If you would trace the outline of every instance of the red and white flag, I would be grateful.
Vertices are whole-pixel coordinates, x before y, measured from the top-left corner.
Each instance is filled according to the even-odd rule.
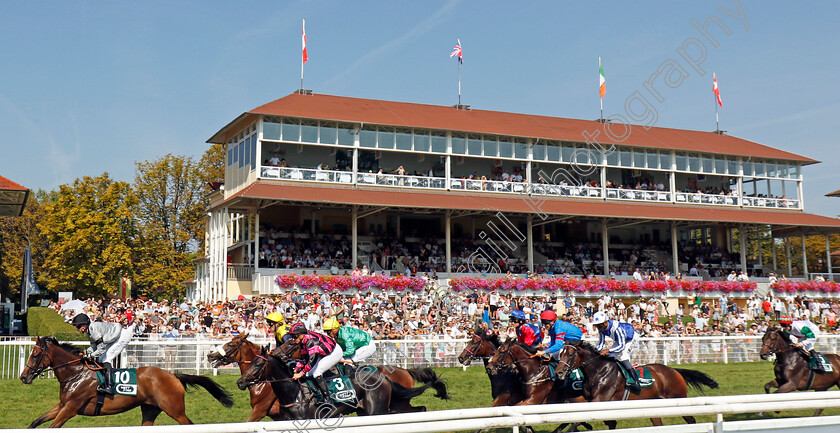
[[[305,30],[305,19],[303,19],[302,34],[302,62],[305,63],[308,61],[307,49],[306,44],[307,44],[307,40]]]
[[[458,37],[457,42],[457,43],[454,47],[449,57],[451,58],[457,56],[458,60],[462,65],[463,61],[462,50],[460,40]]]
[[[714,72],[713,74],[714,79],[713,84],[713,91],[715,94],[717,99],[717,103],[722,107],[722,103],[719,90],[718,84],[716,79],[716,75]]]

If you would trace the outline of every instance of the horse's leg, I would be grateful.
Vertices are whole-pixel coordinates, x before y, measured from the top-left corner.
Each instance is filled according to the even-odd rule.
[[[663,424],[662,419],[660,418],[650,418],[650,419],[654,426],[662,426]]]
[[[617,428],[617,421],[613,420],[610,421],[604,421],[605,425],[607,425],[608,429],[612,430]]]
[[[58,413],[63,405],[63,403],[58,403],[58,404],[36,419],[32,422],[28,428],[35,428],[42,424],[55,418]]]
[[[181,425],[192,424],[194,423],[186,416],[185,411],[184,397],[182,393],[179,399],[173,396],[169,399],[170,405],[160,407],[166,414],[172,418]]]
[[[246,422],[255,422],[261,420],[268,415],[271,408],[274,402],[274,399],[264,399],[254,403],[252,406],[252,410],[247,418]]]
[[[765,384],[764,389],[765,389],[765,393],[769,394],[771,389],[773,388],[777,388],[780,386],[779,385],[776,379],[774,379]]]
[[[162,411],[159,407],[153,405],[147,404],[141,404],[142,422],[142,426],[149,426],[153,425],[157,417]]]
[[[62,426],[68,420],[76,415],[83,404],[72,401],[66,403],[60,408],[55,416],[53,421],[50,426],[50,428],[58,428]]]
[[[695,424],[696,422],[695,418],[692,416],[683,416],[683,417],[687,424]]]

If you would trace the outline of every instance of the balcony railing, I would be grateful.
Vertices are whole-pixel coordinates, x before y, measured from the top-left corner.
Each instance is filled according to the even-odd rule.
[[[333,183],[351,185],[355,184],[388,187],[426,189],[538,195],[609,200],[686,204],[725,206],[741,206],[757,208],[802,209],[800,200],[787,198],[739,197],[735,195],[626,189],[554,184],[549,184],[476,179],[466,179],[378,173],[356,173],[345,171],[284,167],[262,166],[260,173],[260,178],[306,182]]]

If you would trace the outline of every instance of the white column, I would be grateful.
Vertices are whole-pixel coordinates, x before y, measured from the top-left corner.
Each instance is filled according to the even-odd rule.
[[[833,274],[831,258],[830,239],[830,235],[826,233],[825,237],[826,249],[826,258],[827,264],[826,268],[829,275],[829,279],[833,281]]]
[[[757,237],[756,241],[757,243],[757,251],[760,269],[761,268],[763,269],[764,262],[763,261],[762,236],[762,231],[760,227],[759,226],[759,230],[757,230]]]
[[[743,224],[739,224],[739,229],[740,255],[741,261],[741,271],[745,274],[747,274],[747,267],[746,244],[746,237],[745,228]]]
[[[772,236],[772,228],[771,230],[771,248],[772,260],[773,270],[775,273],[778,267],[777,264],[777,248],[776,241],[775,243],[776,238]]]
[[[451,277],[452,256],[451,245],[451,210],[446,210],[445,215],[445,241],[446,263],[446,269],[447,277]]]
[[[803,181],[803,177],[800,170],[800,174],[799,178],[796,183],[797,183],[797,187],[799,206],[800,209],[804,209],[804,198]]]
[[[528,214],[526,222],[527,222],[527,258],[528,268],[533,274],[534,270],[534,257],[533,234],[533,215]]]
[[[676,166],[675,151],[671,151],[671,169],[669,172],[669,185],[671,197],[671,202],[674,203],[676,202]]]
[[[351,253],[352,261],[352,268],[355,269],[358,265],[358,205],[353,205],[351,217],[351,243],[352,255]]]
[[[676,221],[671,221],[671,235],[672,245],[673,267],[674,277],[680,272],[679,268],[678,247],[677,228]]]
[[[447,132],[446,137],[446,151],[447,153],[445,163],[445,175],[446,189],[449,190],[451,186],[451,181],[452,151],[452,136],[451,132]]]
[[[740,208],[744,206],[744,198],[743,175],[743,163],[742,158],[739,157],[737,160],[738,161],[737,165],[738,169],[737,176],[737,194]]]
[[[528,186],[525,192],[528,193],[531,191],[530,186],[533,182],[532,181],[532,173],[533,167],[532,163],[533,159],[533,139],[527,139],[526,141],[528,148],[526,166],[526,179]]]
[[[603,250],[602,254],[603,258],[603,274],[605,278],[609,278],[609,239],[608,227],[606,217],[602,221],[602,246]]]
[[[789,237],[784,239],[785,243],[785,249],[787,264],[787,270],[788,270],[787,274],[789,277],[792,276],[792,264],[790,248],[790,239]]]
[[[806,251],[805,236],[803,235],[801,236],[802,252],[803,274],[804,277],[807,281],[808,277],[808,273],[807,258]]]
[[[357,183],[358,179],[358,165],[359,153],[359,149],[353,149],[352,166],[352,181],[354,184]],[[358,136],[357,134],[356,138],[358,141]]]

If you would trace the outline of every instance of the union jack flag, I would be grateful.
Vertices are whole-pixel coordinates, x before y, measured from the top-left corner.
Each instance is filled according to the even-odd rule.
[[[456,44],[453,49],[453,50],[450,55],[450,58],[457,56],[459,61],[462,65],[463,62],[462,51],[460,40],[461,39],[458,39]]]

